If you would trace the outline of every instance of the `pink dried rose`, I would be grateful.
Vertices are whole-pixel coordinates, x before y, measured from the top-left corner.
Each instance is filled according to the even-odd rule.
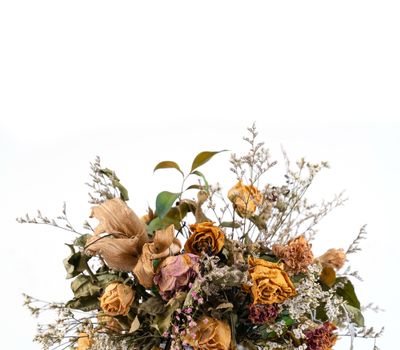
[[[154,279],[155,284],[158,286],[161,296],[166,300],[170,299],[176,292],[187,288],[190,282],[192,282],[199,272],[199,256],[192,254],[187,253],[179,255],[167,257],[160,265]]]

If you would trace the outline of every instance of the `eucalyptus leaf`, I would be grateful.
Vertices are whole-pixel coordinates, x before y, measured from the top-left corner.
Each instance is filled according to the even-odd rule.
[[[166,191],[162,191],[164,192],[159,193],[156,199],[156,215],[161,219],[166,215],[180,195],[182,194],[180,193],[174,193]]]
[[[172,317],[174,312],[180,307],[184,301],[186,297],[187,293],[181,292],[180,292],[176,294],[174,298],[170,299],[167,304],[167,308],[165,312],[162,314],[156,316],[155,319],[155,325],[159,332],[162,334],[169,329],[171,322]]]
[[[148,314],[153,316],[161,314],[165,312],[167,308],[165,302],[159,297],[152,297],[140,304],[138,311],[139,313]]]
[[[153,171],[154,172],[157,170],[161,169],[165,169],[172,168],[177,170],[178,171],[184,176],[184,174],[177,163],[173,161],[163,161],[159,163],[155,166],[155,167]]]
[[[226,151],[228,150],[224,150],[220,151],[205,151],[200,153],[194,158],[191,169],[191,174],[196,169],[207,162],[215,155],[222,152]]]

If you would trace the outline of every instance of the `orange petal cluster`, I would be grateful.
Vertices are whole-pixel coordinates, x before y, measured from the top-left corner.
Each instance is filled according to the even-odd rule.
[[[291,280],[287,274],[283,269],[281,264],[274,263],[258,258],[249,257],[248,264],[249,262],[249,274],[252,281],[252,287],[244,287],[252,293],[254,304],[268,304],[281,303],[296,294],[295,288]]]
[[[210,255],[216,254],[220,252],[224,245],[225,240],[225,236],[222,230],[218,227],[214,226],[213,222],[204,222],[190,225],[190,229],[192,233],[186,242],[184,248],[186,252],[195,254],[199,255],[204,252]]]
[[[240,216],[245,217],[249,217],[253,215],[257,208],[262,202],[262,195],[258,189],[252,185],[243,185],[242,181],[240,181],[228,191],[228,198],[234,205],[236,211]]]
[[[195,337],[187,336],[185,338],[186,343],[193,347],[194,350],[229,350],[231,342],[231,330],[229,326],[226,322],[212,318],[207,316],[204,316],[198,320],[197,325],[190,330],[190,331]]]
[[[306,273],[308,265],[313,263],[314,258],[312,253],[311,246],[305,238],[304,234],[289,241],[286,245],[274,244],[272,248],[273,253],[279,258],[283,260],[285,266],[285,270],[290,274]]]
[[[118,282],[113,282],[108,285],[100,299],[100,305],[105,314],[111,316],[116,316],[121,315],[125,316],[128,314],[135,297],[135,293],[133,289],[128,286]]]

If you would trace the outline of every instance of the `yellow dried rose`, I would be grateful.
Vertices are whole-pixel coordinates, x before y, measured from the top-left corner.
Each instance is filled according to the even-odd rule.
[[[338,270],[338,269],[342,268],[345,263],[346,259],[346,255],[343,249],[332,249],[334,248],[330,249],[325,253],[321,256],[316,259],[316,262],[319,262],[324,268],[327,267],[333,268]]]
[[[190,334],[185,337],[184,341],[188,344],[193,347],[194,350],[229,350],[231,341],[231,331],[229,326],[226,322],[219,320],[206,316],[199,319],[196,326],[190,329]]]
[[[77,346],[76,350],[86,350],[90,348],[93,344],[93,342],[92,340],[87,333],[81,332],[78,336]]]
[[[225,240],[225,236],[223,232],[220,228],[213,225],[213,222],[204,222],[190,225],[190,229],[192,232],[185,244],[184,248],[187,253],[191,253],[199,255],[204,252],[210,255],[219,253],[224,245]]]
[[[282,268],[282,264],[273,263],[257,258],[249,257],[248,264],[249,262],[249,272],[252,282],[252,287],[245,286],[245,289],[251,292],[253,297],[253,304],[268,304],[281,303],[296,294],[295,288],[287,273]]]
[[[252,185],[243,185],[242,181],[240,181],[228,191],[228,198],[234,205],[235,210],[240,216],[245,217],[249,217],[253,215],[257,208],[262,202],[262,195],[258,189]]]
[[[108,315],[103,312],[99,312],[97,315],[98,324],[99,328],[99,331],[103,331],[110,332],[110,331],[115,332],[121,332],[125,329],[121,325],[116,318]]]
[[[100,305],[105,314],[112,316],[116,316],[121,315],[125,316],[128,314],[135,297],[135,293],[132,288],[124,284],[117,282],[113,282],[108,285],[100,299]]]
[[[180,252],[181,248],[181,243],[175,236],[174,224],[163,230],[158,230],[155,234],[153,243],[147,243],[144,245],[138,262],[134,268],[133,271],[140,284],[146,288],[151,288],[153,284],[153,280],[155,272],[153,261],[156,259],[162,259]]]

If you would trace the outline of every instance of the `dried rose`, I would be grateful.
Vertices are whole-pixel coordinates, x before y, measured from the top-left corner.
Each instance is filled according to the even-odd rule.
[[[236,185],[229,190],[228,194],[228,198],[234,205],[235,209],[241,217],[249,217],[253,215],[257,208],[262,202],[262,195],[258,189],[252,185],[243,185],[242,181],[239,181]]]
[[[128,286],[118,282],[113,282],[108,285],[100,299],[100,305],[105,314],[112,316],[116,316],[121,315],[125,316],[128,314],[135,297],[135,293],[133,289]]]
[[[190,229],[192,232],[185,244],[184,248],[186,252],[195,254],[199,255],[204,252],[210,255],[219,253],[223,247],[225,240],[225,235],[219,227],[214,226],[212,222],[205,222],[201,223],[190,225]]]
[[[93,344],[93,342],[89,335],[87,333],[81,332],[78,336],[77,346],[76,350],[86,350],[90,348]]]
[[[154,276],[155,275],[154,262],[155,259],[160,259],[179,253],[181,249],[181,243],[175,236],[174,225],[171,225],[164,230],[160,230],[156,232],[153,243],[147,243],[143,246],[142,253],[137,264],[134,268],[133,271],[140,284],[146,288],[152,288]]]
[[[156,274],[154,278],[154,282],[158,287],[161,295],[165,300],[169,299],[178,291],[185,289],[188,285],[195,277],[199,271],[199,256],[192,254],[186,253],[180,255],[167,257],[159,266]]]
[[[192,346],[194,350],[229,350],[231,342],[231,330],[229,326],[226,322],[212,318],[207,316],[203,316],[202,318],[198,320],[197,325],[190,329],[190,334],[192,335],[185,336],[184,341],[191,346]]]
[[[306,338],[307,350],[331,350],[335,344],[338,337],[333,333],[336,329],[335,325],[329,322],[325,322],[324,324],[306,332],[305,334]]]
[[[328,251],[321,256],[316,259],[316,262],[319,262],[322,266],[323,267],[328,267],[333,268],[338,270],[338,269],[342,268],[345,263],[346,259],[346,255],[343,249],[329,249]]]
[[[285,265],[285,270],[290,274],[306,273],[308,265],[313,263],[314,258],[311,249],[312,246],[307,241],[303,235],[302,235],[289,241],[285,246],[277,244],[274,244],[272,248],[273,253],[279,258],[282,259]]]
[[[91,255],[99,254],[105,261],[110,268],[122,271],[130,271],[134,268],[138,261],[139,256],[138,247],[138,242],[136,238],[122,238],[104,237],[94,236],[87,240],[85,251],[86,254]]]
[[[129,238],[136,237],[138,241],[138,250],[141,250],[142,245],[147,242],[148,237],[145,223],[139,219],[139,217],[129,208],[125,202],[118,198],[115,198],[108,200],[98,206],[92,208],[91,217],[95,217],[100,221],[99,225],[95,228],[94,233],[96,235],[103,233],[108,233],[113,235],[116,237],[125,237]]]
[[[287,274],[283,269],[281,264],[273,263],[257,258],[249,257],[248,264],[249,262],[249,272],[252,283],[252,287],[244,286],[245,289],[251,291],[253,298],[253,304],[268,304],[281,303],[296,294],[295,287]]]

